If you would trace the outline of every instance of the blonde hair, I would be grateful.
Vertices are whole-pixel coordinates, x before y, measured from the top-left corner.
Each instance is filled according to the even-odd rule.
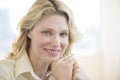
[[[34,28],[35,24],[45,16],[57,14],[64,16],[67,20],[68,21],[69,33],[70,31],[69,38],[69,44],[64,54],[64,56],[68,55],[71,51],[72,44],[76,41],[78,37],[76,27],[73,21],[73,16],[69,8],[62,2],[58,0],[36,0],[36,1],[29,10],[27,14],[25,15],[21,21],[18,26],[19,31],[20,29],[19,35],[15,41],[14,42],[12,47],[12,51],[8,57],[9,58],[15,59],[19,57],[23,54],[24,51],[28,51],[30,44],[30,40],[27,36],[27,34],[30,30]]]

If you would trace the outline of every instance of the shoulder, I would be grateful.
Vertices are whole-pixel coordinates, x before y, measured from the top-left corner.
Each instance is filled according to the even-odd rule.
[[[14,73],[14,65],[15,61],[14,60],[4,59],[5,60],[0,60],[0,79],[1,79],[5,80],[3,79],[8,80],[7,78],[10,78]]]
[[[7,59],[2,59],[4,60],[0,60],[0,71],[2,67],[2,69],[8,69],[6,68],[10,69],[14,67],[15,60]]]

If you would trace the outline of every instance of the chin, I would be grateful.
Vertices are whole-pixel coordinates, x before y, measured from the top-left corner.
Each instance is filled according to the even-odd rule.
[[[59,59],[59,57],[55,57],[57,58],[51,58],[48,60],[48,64],[49,62],[50,64]]]

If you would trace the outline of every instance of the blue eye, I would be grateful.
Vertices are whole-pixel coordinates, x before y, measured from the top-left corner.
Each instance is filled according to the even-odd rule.
[[[51,32],[49,31],[42,31],[42,34],[47,35],[51,35]]]
[[[68,37],[68,33],[61,33],[60,36],[63,37]]]

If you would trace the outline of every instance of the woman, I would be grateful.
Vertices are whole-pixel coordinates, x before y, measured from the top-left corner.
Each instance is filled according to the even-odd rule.
[[[58,0],[36,0],[36,1],[32,6],[28,12],[23,18],[18,26],[18,27],[20,31],[19,35],[15,42],[14,42],[12,51],[6,60],[2,60],[0,63],[0,80],[87,80],[87,77],[83,75],[78,65],[78,64],[75,59],[66,59],[66,56],[70,55],[71,51],[72,44],[77,40],[76,34],[77,32],[74,24],[73,21],[72,13],[71,12],[66,5]]]

